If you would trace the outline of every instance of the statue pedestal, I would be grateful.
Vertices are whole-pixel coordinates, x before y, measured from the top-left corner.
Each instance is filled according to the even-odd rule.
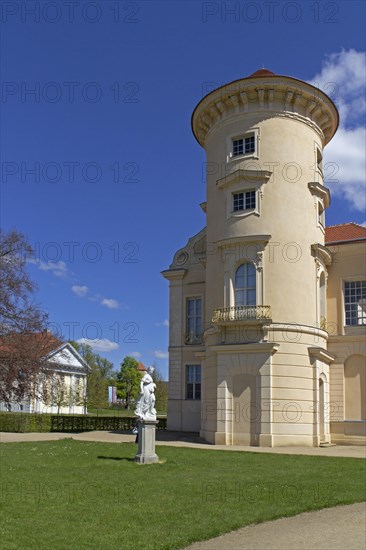
[[[158,462],[159,459],[155,452],[155,438],[156,426],[159,422],[155,420],[137,420],[138,430],[138,451],[135,457],[135,462],[143,464],[149,464]]]

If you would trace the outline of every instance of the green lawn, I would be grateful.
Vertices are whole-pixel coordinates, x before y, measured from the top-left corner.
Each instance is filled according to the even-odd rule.
[[[296,514],[305,511],[365,500],[365,463],[362,459],[338,458],[217,451],[157,446],[157,451],[162,463],[150,465],[138,465],[133,460],[136,450],[135,443],[111,444],[65,440],[51,442],[0,444],[1,490],[1,547],[8,550],[24,548],[28,550],[105,549],[160,549],[181,548],[195,541],[213,537],[248,524]]]

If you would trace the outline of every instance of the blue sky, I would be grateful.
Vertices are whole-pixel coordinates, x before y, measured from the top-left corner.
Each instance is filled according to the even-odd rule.
[[[39,288],[36,299],[49,313],[52,328],[67,338],[94,340],[94,348],[118,366],[123,356],[133,354],[147,364],[154,362],[167,376],[168,316],[168,284],[159,273],[170,265],[174,252],[206,224],[199,203],[205,200],[204,153],[191,134],[190,117],[197,102],[214,87],[247,75],[264,66],[274,72],[317,83],[322,90],[331,91],[341,113],[341,127],[324,160],[337,168],[336,183],[326,182],[332,190],[332,204],[327,213],[327,225],[351,221],[365,223],[364,186],[364,128],[365,100],[364,36],[365,4],[359,1],[317,2],[208,2],[191,1],[91,2],[3,1],[1,51],[2,104],[1,153],[1,226],[6,230],[14,227],[23,232],[36,251],[36,262],[28,267]]]

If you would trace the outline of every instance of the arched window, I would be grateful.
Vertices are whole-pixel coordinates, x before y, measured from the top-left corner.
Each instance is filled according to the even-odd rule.
[[[235,275],[235,306],[256,306],[256,269],[253,263],[244,263],[237,268]]]

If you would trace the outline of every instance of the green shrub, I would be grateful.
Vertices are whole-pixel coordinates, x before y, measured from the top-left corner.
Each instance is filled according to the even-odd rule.
[[[85,416],[63,415],[53,415],[52,420],[51,431],[63,432],[84,431],[92,431],[96,430],[101,431],[105,430],[110,431],[131,431],[136,424],[136,417],[97,416]],[[157,429],[166,429],[166,418],[158,418]]]
[[[0,412],[0,431],[5,432],[47,432],[51,431],[51,419],[52,415],[48,414],[35,414],[19,412]]]
[[[11,412],[0,412],[0,432],[7,432],[77,432],[98,430],[117,431],[131,431],[136,422],[136,417],[124,417],[102,416],[97,417],[80,415],[62,415],[33,413]],[[166,417],[158,418],[157,429],[166,429]]]

